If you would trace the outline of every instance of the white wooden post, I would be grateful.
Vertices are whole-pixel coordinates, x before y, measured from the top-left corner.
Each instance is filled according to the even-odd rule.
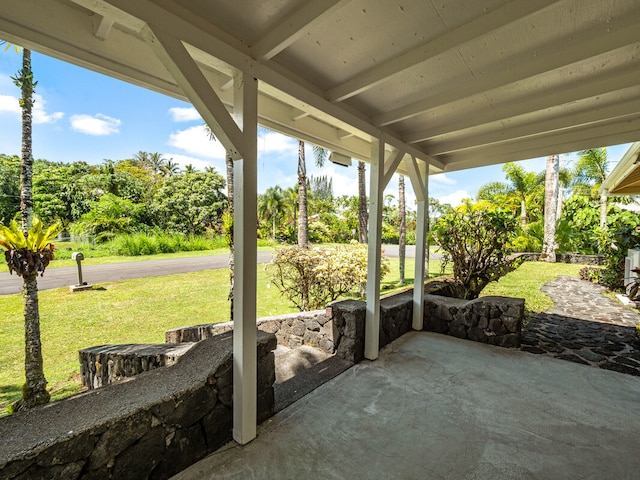
[[[243,154],[243,158],[234,160],[234,222],[235,268],[238,273],[235,277],[234,289],[233,372],[233,439],[243,445],[256,438],[257,412],[257,327],[256,323],[257,225],[257,80],[246,74],[238,74],[234,79],[234,116],[242,131],[242,144],[239,149]]]
[[[419,165],[414,157],[410,157],[406,164],[417,201],[416,247],[415,260],[414,288],[413,293],[413,305],[412,328],[415,330],[422,330],[424,321],[424,289],[425,267],[426,259],[428,254],[427,245],[428,217],[428,165],[424,164]]]
[[[380,269],[381,247],[381,236],[384,166],[384,142],[376,138],[372,140],[370,170],[370,190],[368,238],[368,262],[366,296],[365,341],[364,355],[367,359],[374,360],[378,357],[379,347],[380,313]]]

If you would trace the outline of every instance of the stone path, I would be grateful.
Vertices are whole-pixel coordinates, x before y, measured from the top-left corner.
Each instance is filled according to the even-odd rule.
[[[569,276],[560,276],[555,280],[546,284],[540,289],[556,303],[554,307],[534,317],[523,331],[522,350],[531,353],[540,354],[628,374],[640,376],[640,343],[636,334],[635,325],[640,322],[640,315],[630,309],[603,295],[604,287]]]

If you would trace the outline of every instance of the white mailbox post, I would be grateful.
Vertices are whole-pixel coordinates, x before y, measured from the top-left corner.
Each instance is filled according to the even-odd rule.
[[[78,276],[78,283],[75,285],[71,285],[70,289],[72,292],[92,289],[92,285],[87,283],[88,282],[83,282],[81,262],[84,260],[84,255],[80,252],[73,252],[71,258],[77,262]]]

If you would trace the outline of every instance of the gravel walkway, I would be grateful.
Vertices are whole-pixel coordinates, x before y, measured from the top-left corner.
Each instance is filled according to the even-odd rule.
[[[628,374],[640,376],[640,343],[636,334],[635,325],[640,322],[640,315],[634,311],[603,295],[605,289],[601,286],[569,276],[559,276],[557,279],[544,285],[541,290],[551,297],[556,306],[534,317],[523,331],[522,350],[531,353],[540,354]]]

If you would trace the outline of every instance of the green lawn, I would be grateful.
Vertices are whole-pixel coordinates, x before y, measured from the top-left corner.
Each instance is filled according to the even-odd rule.
[[[95,345],[126,343],[164,343],[164,330],[198,324],[228,321],[229,304],[227,298],[229,285],[227,269],[124,281],[95,285],[92,291],[71,293],[68,289],[44,290],[39,295],[45,373],[54,401],[81,390],[79,380],[78,350]],[[3,348],[0,352],[0,415],[5,412],[6,406],[19,398],[24,372],[22,297],[17,294],[3,296],[0,305],[0,317],[2,324],[0,339]],[[277,289],[269,284],[264,266],[258,265],[258,293],[257,313],[260,317],[295,312],[294,308],[286,303]],[[398,259],[390,259],[391,272],[381,283],[382,293],[389,293],[398,287]],[[407,284],[413,284],[413,259],[406,259]],[[432,261],[430,267],[433,273],[439,272],[439,262]]]
[[[67,289],[48,290],[40,292],[40,310],[45,372],[54,401],[80,391],[79,377],[78,350],[95,345],[126,343],[163,343],[165,330],[177,327],[228,321],[228,271],[217,270],[125,281],[95,285],[92,291],[72,293]],[[24,374],[22,299],[20,295],[2,296],[0,304],[0,317],[2,324],[0,339],[3,348],[0,352],[0,415],[4,414],[6,406],[19,398]],[[560,275],[577,275],[580,266],[574,265],[526,262],[521,267],[485,289],[484,295],[501,295],[527,298],[527,312],[538,312],[550,307],[552,302],[539,290],[540,286]],[[295,312],[295,308],[285,303],[279,291],[269,283],[263,266],[258,266],[258,295],[257,313],[259,317]],[[391,273],[381,282],[381,294],[388,294],[398,289],[398,259],[390,259]],[[413,285],[413,259],[406,259],[406,285]],[[431,260],[430,271],[432,276],[440,274],[440,262]]]
[[[498,282],[493,282],[486,287],[480,296],[489,296],[493,295],[525,298],[526,320],[536,314],[552,307],[553,303],[547,295],[540,291],[540,287],[560,275],[578,276],[578,272],[584,265],[557,263],[533,262],[524,262],[520,267],[501,278]]]

